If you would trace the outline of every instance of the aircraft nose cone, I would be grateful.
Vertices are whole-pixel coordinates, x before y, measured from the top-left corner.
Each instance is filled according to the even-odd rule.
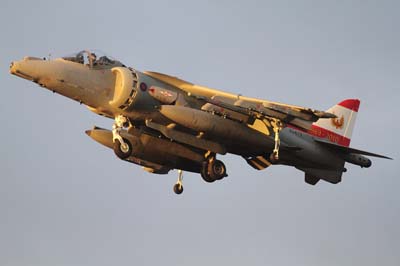
[[[16,64],[14,61],[10,63],[10,69],[9,70],[11,74],[16,74]]]
[[[10,73],[19,77],[36,82],[37,82],[40,77],[43,76],[44,72],[45,61],[42,59],[34,57],[24,57],[23,59],[19,61],[15,61],[11,62],[10,67]]]

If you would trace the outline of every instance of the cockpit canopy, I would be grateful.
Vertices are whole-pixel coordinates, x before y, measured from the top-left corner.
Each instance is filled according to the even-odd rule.
[[[62,59],[73,62],[85,65],[90,67],[91,68],[107,68],[119,66],[126,66],[120,62],[121,61],[116,60],[111,57],[105,55],[104,53],[97,51],[96,51],[83,50],[79,52],[71,55],[70,56],[62,57]]]

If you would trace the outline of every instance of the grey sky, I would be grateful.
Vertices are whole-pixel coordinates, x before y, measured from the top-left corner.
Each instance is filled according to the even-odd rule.
[[[2,0],[0,14],[1,46],[0,50],[2,99],[0,106],[1,139],[0,180],[0,266],[51,265],[292,265],[400,265],[400,199],[399,142],[400,58],[399,17],[400,5],[398,1],[101,1],[89,3],[77,1],[14,1]],[[333,185],[322,182],[315,187],[304,184],[302,172],[280,165],[257,173],[243,159],[232,156],[222,157],[228,168],[229,178],[212,185],[204,183],[198,175],[184,174],[185,193],[180,197],[172,193],[172,186],[176,180],[176,172],[163,176],[147,174],[140,167],[117,160],[112,151],[100,146],[85,135],[84,131],[95,125],[111,127],[112,121],[95,115],[72,101],[44,90],[31,83],[8,74],[9,62],[28,56],[60,56],[86,48],[97,48],[140,70],[155,70],[178,76],[193,82],[246,95],[321,109],[325,109],[345,98],[356,97],[362,100],[351,146],[392,156],[394,161],[374,159],[372,168],[364,170],[350,164],[341,184]]]

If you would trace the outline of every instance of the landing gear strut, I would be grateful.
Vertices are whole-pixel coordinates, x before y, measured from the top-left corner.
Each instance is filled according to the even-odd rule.
[[[175,193],[179,195],[180,194],[183,192],[183,174],[182,170],[178,170],[178,179],[176,184],[174,185],[173,189]]]
[[[272,128],[273,126],[274,136],[274,143],[275,141],[274,149],[271,155],[270,156],[270,161],[273,163],[277,162],[279,159],[280,138],[279,134],[283,127],[281,120],[277,119],[273,119],[271,122]]]
[[[127,128],[130,124],[128,118],[124,116],[120,115],[119,115],[115,117],[115,121],[113,125],[113,129],[112,130],[114,147],[113,148],[116,155],[121,159],[125,159],[131,156],[132,152],[132,146],[130,142],[126,139],[122,137],[120,133],[123,128]]]
[[[217,180],[220,180],[227,176],[228,176],[226,172],[226,168],[223,162],[219,160],[216,159],[216,155],[215,154],[211,154],[207,156],[206,155],[206,160],[203,162],[201,170],[201,175],[204,181],[211,183]]]

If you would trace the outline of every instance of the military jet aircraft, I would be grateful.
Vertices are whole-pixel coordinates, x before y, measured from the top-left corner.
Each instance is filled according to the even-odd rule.
[[[96,127],[85,132],[94,140],[113,150],[120,159],[143,166],[144,170],[157,174],[166,174],[173,169],[178,169],[179,177],[173,188],[175,193],[179,194],[183,193],[182,171],[199,173],[205,181],[211,183],[226,177],[228,173],[223,162],[217,159],[217,154],[234,154],[242,157],[253,169],[262,170],[272,165],[285,165],[292,166],[304,172],[306,183],[313,185],[322,180],[335,184],[341,181],[342,174],[346,171],[345,162],[365,167],[371,167],[371,160],[364,156],[372,156],[389,159],[391,158],[349,147],[354,126],[360,103],[359,99],[346,99],[326,111],[285,104],[233,94],[193,84],[173,76],[149,71],[143,72],[127,66],[111,57],[87,50],[72,55],[51,60],[34,57],[26,57],[19,61],[11,62],[10,73],[31,81],[45,88],[86,105],[90,111],[115,120],[112,129]]]

